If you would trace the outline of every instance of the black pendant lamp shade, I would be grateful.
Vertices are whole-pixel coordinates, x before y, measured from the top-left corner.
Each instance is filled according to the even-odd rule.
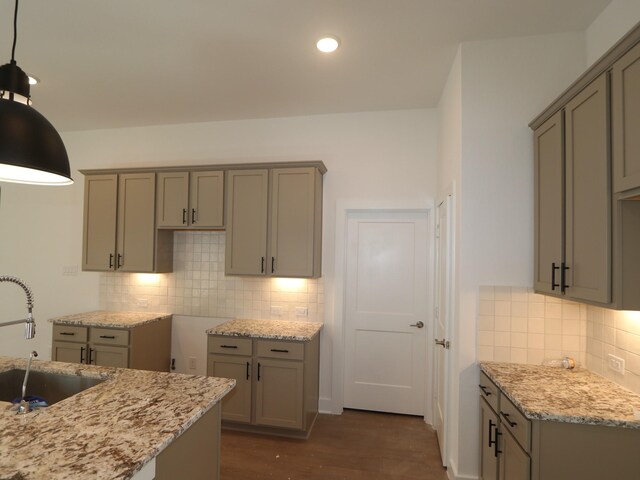
[[[0,66],[0,181],[41,185],[72,185],[69,162],[65,147],[60,136],[51,123],[30,105],[30,89],[28,77],[16,64],[12,53],[12,59],[10,63]],[[16,18],[18,3],[16,0]]]

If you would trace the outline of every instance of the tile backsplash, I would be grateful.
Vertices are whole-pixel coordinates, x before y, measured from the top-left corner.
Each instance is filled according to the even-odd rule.
[[[530,288],[495,286],[481,286],[479,293],[479,311],[477,325],[477,360],[538,364],[547,359],[559,359],[567,355],[572,356],[584,367],[640,394],[640,312],[618,311],[559,299],[534,293]],[[624,360],[625,366],[623,373],[617,372],[608,367],[608,355],[614,355]]]
[[[592,306],[587,306],[587,331],[586,362],[587,368],[635,392],[640,394],[640,312],[634,311],[618,311]],[[625,360],[625,368],[623,373],[618,373],[608,367],[607,355],[614,355]]]
[[[298,279],[247,277],[228,277],[224,275],[225,232],[183,232],[175,231],[174,236],[174,272],[165,274],[134,274],[115,272],[103,273],[100,280],[100,302],[103,309],[117,311],[168,311],[180,315],[265,319],[280,319],[322,321],[324,297],[322,279]]]
[[[586,361],[587,327],[587,307],[577,303],[537,294],[530,288],[495,286],[480,286],[477,331],[477,360],[540,364],[546,359],[559,359],[568,355],[584,366]]]

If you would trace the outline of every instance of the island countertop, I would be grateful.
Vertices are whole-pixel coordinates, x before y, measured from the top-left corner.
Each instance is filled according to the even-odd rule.
[[[107,379],[100,384],[48,407],[23,415],[17,415],[6,407],[0,407],[0,479],[32,480],[129,479],[214,406],[235,386],[235,380],[228,379],[43,361],[33,361],[32,370]],[[26,367],[26,360],[0,356],[0,372]]]
[[[88,312],[52,318],[48,321],[55,324],[75,326],[86,326],[120,328],[132,328],[171,317],[171,313],[143,312],[93,311]]]
[[[604,425],[640,429],[640,396],[584,368],[568,369],[548,366],[489,362],[480,362],[480,368],[504,393],[527,418],[537,420],[546,420],[593,425]]]
[[[247,337],[282,340],[309,341],[321,330],[323,324],[319,322],[289,321],[279,320],[251,320],[235,319],[219,325],[206,331],[207,335],[219,335],[239,337]]]

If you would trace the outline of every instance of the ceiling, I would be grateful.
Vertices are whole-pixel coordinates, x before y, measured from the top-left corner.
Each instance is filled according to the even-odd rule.
[[[42,80],[32,91],[34,106],[62,131],[225,120],[430,107],[436,106],[459,42],[464,41],[584,30],[612,0],[166,0],[24,0],[20,4],[16,61],[24,70]],[[13,0],[0,0],[0,62],[9,62],[11,49]],[[317,38],[326,33],[340,36],[343,46],[333,55],[321,54],[314,49]]]

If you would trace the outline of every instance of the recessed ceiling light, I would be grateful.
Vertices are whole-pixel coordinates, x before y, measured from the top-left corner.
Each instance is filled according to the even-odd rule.
[[[318,41],[316,45],[319,50],[324,53],[330,53],[335,51],[340,45],[338,38],[333,36],[327,36],[322,38]]]
[[[40,81],[37,77],[30,75],[28,77],[29,84],[32,85],[36,85],[41,82]]]

